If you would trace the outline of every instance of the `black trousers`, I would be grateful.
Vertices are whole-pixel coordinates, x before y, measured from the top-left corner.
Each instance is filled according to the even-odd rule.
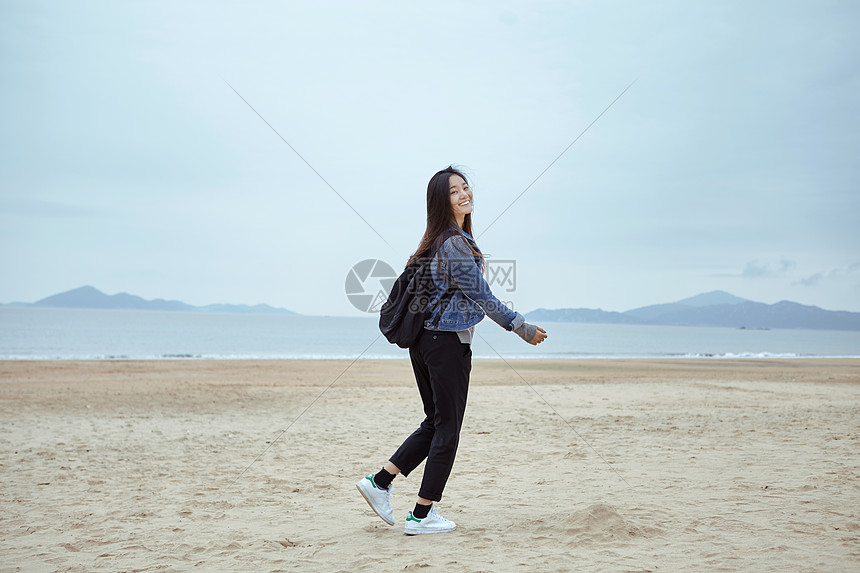
[[[390,460],[406,476],[426,459],[424,473],[418,496],[425,499],[439,501],[451,471],[457,450],[467,399],[472,354],[470,345],[461,343],[456,333],[424,330],[416,344],[408,350],[426,417],[419,427],[403,443]]]

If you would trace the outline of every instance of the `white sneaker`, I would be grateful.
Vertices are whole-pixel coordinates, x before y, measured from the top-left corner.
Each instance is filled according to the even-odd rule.
[[[457,525],[454,522],[443,517],[438,514],[435,505],[430,510],[428,516],[422,519],[414,517],[411,510],[405,522],[404,533],[408,535],[439,533],[454,531]]]
[[[383,489],[377,486],[373,479],[375,474],[370,474],[357,482],[356,487],[373,510],[378,515],[389,525],[393,525],[395,521],[390,501],[391,496],[394,491],[394,487],[390,485],[388,489]]]

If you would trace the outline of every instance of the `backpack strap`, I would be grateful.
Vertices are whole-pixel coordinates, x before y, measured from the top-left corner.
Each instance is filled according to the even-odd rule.
[[[437,302],[426,311],[429,316],[437,308],[444,303],[446,304],[431,325],[435,328],[438,327],[439,322],[444,311],[447,308],[454,293],[455,287],[449,283],[449,284],[446,290]],[[428,272],[432,283],[432,276],[431,267],[433,259],[438,256],[438,251],[428,258],[426,263],[428,266]]]
[[[455,287],[449,286],[443,295],[440,299],[429,312],[431,313],[445,301],[445,305],[434,320],[433,325],[434,327],[438,327],[442,315],[449,305],[454,293]]]

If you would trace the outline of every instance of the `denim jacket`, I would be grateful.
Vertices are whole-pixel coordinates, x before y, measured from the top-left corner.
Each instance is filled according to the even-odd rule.
[[[481,321],[485,315],[509,331],[519,327],[524,321],[524,317],[509,308],[494,296],[481,271],[481,259],[471,254],[467,240],[476,251],[480,252],[472,237],[464,232],[447,239],[431,262],[431,272],[437,292],[430,302],[430,308],[434,308],[424,328],[443,331],[459,331],[468,329]],[[449,286],[454,286],[454,291],[447,303],[438,304]],[[438,316],[439,322],[435,325]]]

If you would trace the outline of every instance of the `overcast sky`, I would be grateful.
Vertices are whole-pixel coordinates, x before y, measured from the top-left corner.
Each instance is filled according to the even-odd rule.
[[[523,313],[536,308],[587,307],[621,311],[719,289],[768,304],[786,299],[830,309],[860,311],[860,3],[851,1],[575,2],[45,2],[4,0],[0,5],[0,67],[3,122],[0,132],[0,302],[31,301],[88,283],[110,294],[125,291],[149,298],[179,299],[192,304],[265,302],[307,314],[359,315],[344,295],[344,280],[353,263],[375,257],[400,269],[424,232],[426,183],[434,172],[450,163],[462,165],[473,180],[478,245],[493,259],[517,260],[517,290],[498,294]],[[495,223],[489,224],[635,79],[635,84]],[[313,168],[308,166],[225,82],[233,86]]]

